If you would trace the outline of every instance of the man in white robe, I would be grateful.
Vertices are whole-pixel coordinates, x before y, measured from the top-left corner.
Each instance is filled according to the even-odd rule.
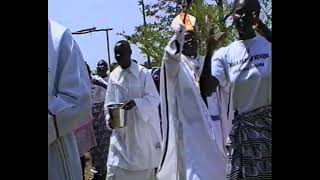
[[[160,87],[161,101],[162,120],[164,136],[162,159],[157,176],[159,180],[222,180],[226,179],[226,160],[220,151],[216,143],[209,125],[210,115],[201,97],[199,87],[196,82],[196,71],[192,70],[186,62],[186,57],[187,53],[183,53],[186,44],[185,37],[188,33],[185,33],[185,26],[180,24],[179,26],[173,26],[175,29],[175,34],[166,47],[163,59],[161,75],[160,79],[161,83]]]
[[[91,117],[90,94],[90,82],[88,72],[80,50],[78,46],[72,37],[71,32],[56,22],[49,20],[48,23],[48,180],[82,180],[82,174],[79,153],[76,140],[73,134],[73,130],[79,127]]]
[[[127,121],[126,127],[114,129],[111,136],[108,160],[108,170],[107,174],[108,180],[151,180],[155,179],[155,173],[160,161],[161,151],[161,142],[160,123],[158,107],[160,103],[159,93],[158,93],[150,71],[142,66],[131,60],[132,49],[127,41],[119,41],[115,47],[115,55],[119,66],[111,72],[108,84],[106,99],[106,106],[117,103],[125,103],[123,107],[126,111],[125,117]]]

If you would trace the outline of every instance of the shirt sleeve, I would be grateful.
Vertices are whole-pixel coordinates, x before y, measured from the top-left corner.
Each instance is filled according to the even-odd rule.
[[[175,33],[170,40],[165,48],[164,54],[162,60],[162,69],[164,69],[164,65],[166,70],[165,71],[168,78],[176,78],[179,70],[179,64],[181,60],[181,55],[184,42],[184,37],[185,29],[184,27],[179,25],[175,30]]]
[[[108,83],[108,87],[106,91],[105,104],[105,109],[107,109],[107,106],[113,104],[115,104],[116,103],[115,98],[115,85],[116,84],[112,83],[112,79],[110,78],[109,77]]]
[[[106,86],[108,85],[108,82],[104,79],[96,75],[97,76],[93,76],[92,79],[94,79],[98,81]]]
[[[223,87],[224,87],[227,85],[228,81],[228,77],[226,71],[226,58],[225,50],[224,48],[220,48],[219,50],[215,52],[212,58],[211,68],[211,72],[212,76],[213,76],[219,80],[219,85]]]
[[[134,98],[134,100],[136,104],[136,106],[142,117],[145,121],[147,121],[156,115],[157,115],[158,111],[158,107],[160,103],[160,97],[153,80],[150,72],[146,72],[146,77],[143,96],[142,98]]]
[[[80,126],[89,119],[91,118],[91,105],[90,94],[90,82],[88,74],[84,60],[80,49],[72,37],[69,30],[64,33],[64,34],[61,40],[59,51],[58,63],[56,76],[57,82],[56,84],[57,92],[56,96],[51,97],[51,103],[48,107],[49,112],[55,116],[56,126],[59,136],[63,136],[68,133],[72,132],[72,130]]]

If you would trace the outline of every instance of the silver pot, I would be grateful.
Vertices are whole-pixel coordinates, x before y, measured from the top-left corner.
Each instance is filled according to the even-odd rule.
[[[127,123],[126,122],[125,116],[126,110],[121,108],[124,104],[122,103],[118,103],[120,104],[114,104],[107,106],[108,111],[110,116],[110,118],[109,122],[112,128],[115,129],[121,128],[126,126]]]

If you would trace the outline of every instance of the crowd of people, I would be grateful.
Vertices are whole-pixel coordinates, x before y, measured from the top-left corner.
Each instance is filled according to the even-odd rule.
[[[91,154],[93,180],[227,180],[272,179],[272,159],[271,70],[272,63],[271,52],[272,33],[259,18],[260,5],[258,0],[235,0],[233,11],[234,25],[238,32],[238,39],[225,47],[217,48],[224,35],[217,39],[212,33],[207,40],[207,51],[204,57],[199,54],[196,19],[192,16],[178,15],[171,24],[174,34],[164,50],[161,68],[148,69],[131,58],[132,50],[128,41],[124,40],[118,41],[114,47],[115,63],[109,66],[103,59],[97,62],[95,75],[85,61],[79,48],[68,29],[52,20],[48,20],[48,180],[85,180],[86,154]],[[111,122],[113,117],[108,108],[119,103],[126,123],[124,127],[115,127]]]

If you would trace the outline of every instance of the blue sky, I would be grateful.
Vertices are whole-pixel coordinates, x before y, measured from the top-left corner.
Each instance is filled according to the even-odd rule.
[[[134,27],[143,24],[143,18],[138,5],[137,0],[48,0],[48,17],[53,20],[54,20],[67,27],[72,31],[77,31],[83,29],[94,27],[101,28],[113,28],[113,31],[109,32],[110,46],[110,52],[111,62],[115,62],[113,48],[116,42],[123,39],[122,36],[116,35],[117,32],[122,32],[123,30],[128,34],[132,34],[134,31]],[[106,36],[104,32],[98,32],[84,35],[75,35],[74,37],[81,49],[84,57],[92,69],[96,69],[96,63],[101,59],[107,60]],[[147,59],[135,45],[131,45],[133,50],[132,58],[137,60],[140,63],[144,63]],[[157,1],[155,0],[144,0],[145,4]]]

